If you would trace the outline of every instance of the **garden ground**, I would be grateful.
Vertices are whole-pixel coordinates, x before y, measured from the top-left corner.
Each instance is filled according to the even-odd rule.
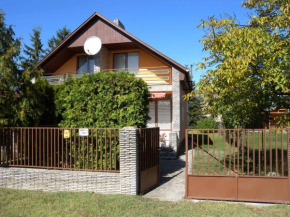
[[[54,192],[29,191],[5,189],[0,189],[0,216],[290,216],[290,206],[284,205],[275,205],[264,207],[249,206],[242,204],[231,204],[223,202],[217,203],[211,202],[193,203],[188,200],[183,200],[179,202],[166,202],[157,200],[149,199],[139,196],[105,195],[98,194],[87,192],[82,193]]]

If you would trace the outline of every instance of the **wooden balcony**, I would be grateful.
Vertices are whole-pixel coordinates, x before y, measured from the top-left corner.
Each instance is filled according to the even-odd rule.
[[[127,71],[130,73],[134,74],[137,78],[141,78],[142,79],[149,85],[162,85],[171,84],[172,77],[171,74],[171,69],[168,67],[150,67],[150,68],[128,69],[111,69],[103,70],[103,72],[112,71]],[[75,72],[67,72],[65,73],[60,73],[46,74],[42,77],[44,78],[52,85],[58,85],[62,84],[66,81],[69,76],[71,76],[74,78],[80,78],[82,75],[87,74],[91,74],[93,73],[84,72],[80,74],[78,74]],[[96,73],[100,73],[98,72],[93,72]]]

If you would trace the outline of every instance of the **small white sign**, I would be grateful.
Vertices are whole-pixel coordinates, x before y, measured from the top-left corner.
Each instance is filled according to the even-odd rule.
[[[87,128],[80,128],[79,131],[79,136],[88,136],[89,134],[89,129]]]

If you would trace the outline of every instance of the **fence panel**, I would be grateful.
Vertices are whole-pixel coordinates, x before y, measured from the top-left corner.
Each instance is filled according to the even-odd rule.
[[[98,171],[102,171],[115,172],[119,171],[119,129],[115,128],[87,128],[87,134],[81,136],[78,128],[40,128],[27,127],[23,128],[0,128],[0,152],[1,166],[26,167],[53,169],[75,170]]]
[[[274,202],[289,202],[290,189],[289,182],[289,163],[288,159],[289,147],[289,132],[285,129],[217,129],[187,129],[186,134],[186,194],[188,198],[211,199],[236,200],[245,201]]]
[[[146,192],[153,188],[159,184],[159,128],[142,128],[144,129],[139,129],[139,161],[140,175],[139,179],[140,183],[139,189],[140,187],[140,192],[141,194]]]

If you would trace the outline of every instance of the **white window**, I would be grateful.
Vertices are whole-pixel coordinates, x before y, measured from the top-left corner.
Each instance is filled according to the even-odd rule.
[[[155,119],[156,114],[155,111],[155,101],[153,101],[149,103],[149,117],[152,118],[148,121],[147,126],[148,127],[155,127],[156,120]]]
[[[170,100],[159,100],[158,103],[157,107],[158,111],[158,127],[163,130],[170,130],[171,128],[171,105]]]

